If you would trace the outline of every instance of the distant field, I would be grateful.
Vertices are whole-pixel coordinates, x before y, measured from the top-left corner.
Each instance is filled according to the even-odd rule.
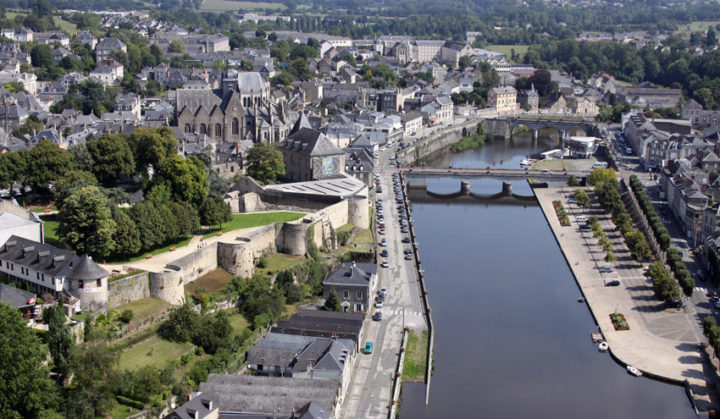
[[[134,370],[149,365],[155,366],[161,368],[168,362],[177,359],[182,355],[191,350],[195,346],[191,343],[179,343],[167,341],[158,336],[154,336],[126,350],[120,355],[119,366],[121,370]]]
[[[286,222],[296,220],[304,216],[304,213],[288,212],[278,211],[280,212],[257,213],[250,213],[234,214],[232,220],[222,224],[222,232],[226,232],[234,230],[267,225],[276,222]],[[218,229],[214,228],[211,232],[204,235],[205,238],[217,235]]]
[[[711,26],[715,26],[720,24],[720,21],[703,21],[699,22],[693,22],[689,24],[679,26],[677,32],[689,33],[694,32],[704,32]]]
[[[283,10],[287,8],[283,3],[263,2],[236,1],[222,0],[204,0],[200,7],[200,10],[207,11],[216,11],[218,12],[242,10],[247,11],[264,10],[268,9],[273,10]]]
[[[63,31],[67,33],[71,36],[77,33],[77,25],[76,25],[57,16],[54,16],[53,18],[56,25]],[[6,19],[14,19],[18,14],[26,15],[26,12],[6,12]]]
[[[527,52],[529,45],[487,45],[485,49],[502,53],[506,54],[509,60],[511,54],[511,50],[514,49],[516,53],[522,57]]]

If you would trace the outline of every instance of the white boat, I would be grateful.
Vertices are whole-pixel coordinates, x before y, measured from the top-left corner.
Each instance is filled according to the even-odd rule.
[[[523,159],[520,163],[521,168],[526,168],[530,167],[535,164],[537,160],[531,159]]]
[[[598,350],[602,352],[606,352],[608,350],[609,346],[607,342],[605,341],[601,341],[598,346]]]
[[[627,370],[629,373],[638,377],[642,376],[642,372],[636,368],[632,366],[628,365],[627,368]]]

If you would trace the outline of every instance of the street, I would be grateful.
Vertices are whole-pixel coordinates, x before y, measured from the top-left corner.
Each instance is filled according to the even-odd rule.
[[[384,237],[387,243],[386,247],[378,245],[378,255],[385,249],[388,253],[387,257],[378,256],[379,290],[382,286],[387,288],[387,294],[382,308],[372,308],[367,319],[376,311],[382,311],[382,320],[376,321],[368,320],[364,329],[364,335],[358,347],[364,347],[366,341],[372,342],[374,347],[373,354],[359,353],[340,416],[347,418],[383,418],[388,416],[392,394],[393,377],[399,354],[401,343],[403,326],[418,330],[426,329],[419,286],[413,260],[405,260],[403,250],[411,248],[411,244],[402,242],[402,238],[409,235],[401,232],[399,221],[399,210],[395,200],[392,175],[397,172],[397,168],[389,164],[390,156],[395,153],[392,148],[379,152],[376,168],[381,177],[382,192],[371,196],[373,203],[379,197],[383,203],[385,234],[380,234],[376,228],[375,237],[379,243]],[[388,268],[380,267],[383,260],[388,262]]]

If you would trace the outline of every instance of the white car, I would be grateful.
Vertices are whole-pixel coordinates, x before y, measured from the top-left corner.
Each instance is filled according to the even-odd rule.
[[[375,304],[375,308],[382,308],[383,306],[383,302],[376,302]]]
[[[586,222],[588,220],[587,216],[581,215],[576,217],[576,221],[581,222]]]

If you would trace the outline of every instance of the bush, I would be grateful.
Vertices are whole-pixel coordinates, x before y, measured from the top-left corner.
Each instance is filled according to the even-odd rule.
[[[352,233],[349,231],[341,231],[337,233],[337,239],[338,241],[341,246],[345,246],[348,242]]]
[[[716,319],[712,316],[708,316],[703,319],[703,328],[705,335],[707,335],[711,328],[717,326]]]
[[[145,409],[145,404],[136,400],[120,395],[117,395],[116,398],[119,403],[128,406],[141,410]]]
[[[125,310],[121,313],[119,318],[122,322],[126,324],[130,322],[134,317],[134,313],[132,310],[128,309],[126,310]]]
[[[268,265],[268,261],[266,257],[267,256],[263,256],[258,260],[257,267],[258,267],[262,269],[266,268]]]

